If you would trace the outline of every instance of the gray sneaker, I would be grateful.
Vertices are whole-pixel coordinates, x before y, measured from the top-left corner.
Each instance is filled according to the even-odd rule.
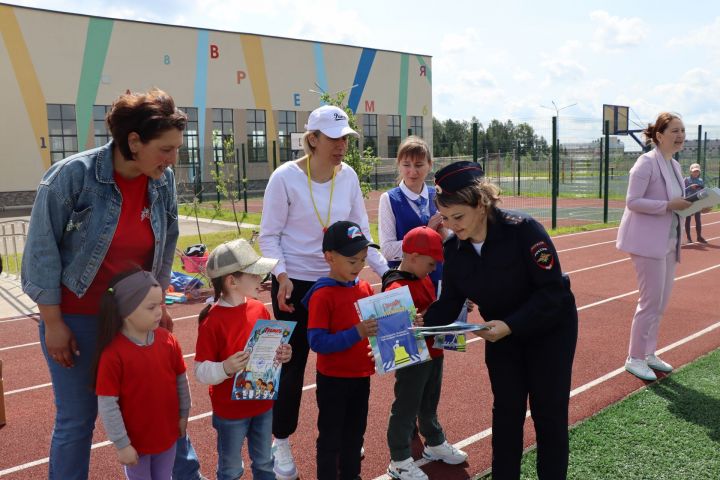
[[[391,461],[387,471],[388,474],[391,478],[399,480],[428,480],[428,476],[415,464],[412,457],[401,461]]]

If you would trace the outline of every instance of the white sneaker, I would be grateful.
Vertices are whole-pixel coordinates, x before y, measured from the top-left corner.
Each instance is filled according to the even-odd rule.
[[[647,361],[643,359],[639,359],[628,357],[625,363],[625,369],[629,372],[641,379],[647,381],[653,381],[657,380],[657,376],[649,367]]]
[[[388,474],[391,478],[401,480],[428,480],[428,476],[417,466],[415,464],[412,457],[411,457],[402,461],[391,461],[387,471]]]
[[[673,368],[670,364],[662,360],[654,354],[646,355],[646,361],[648,366],[652,369],[667,373],[672,372]]]
[[[446,441],[442,444],[437,446],[425,446],[423,453],[423,457],[431,461],[440,460],[445,463],[453,465],[462,463],[467,460],[468,455],[463,451],[456,448]]]
[[[273,470],[278,480],[296,480],[298,477],[298,473],[292,454],[290,446],[289,439],[275,439],[272,446],[272,450],[274,459],[274,465]]]
[[[365,451],[364,446],[361,446],[360,453],[360,458],[363,459],[365,458]]]

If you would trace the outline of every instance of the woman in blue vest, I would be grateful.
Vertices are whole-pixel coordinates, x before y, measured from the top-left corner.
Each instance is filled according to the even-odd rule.
[[[406,233],[416,227],[425,225],[437,231],[445,239],[449,232],[443,225],[434,200],[436,193],[434,187],[429,187],[424,183],[432,167],[432,158],[428,145],[423,139],[416,136],[408,136],[399,147],[397,157],[397,165],[400,182],[398,186],[382,194],[379,201],[379,235],[381,250],[391,268],[398,267],[402,258],[402,240]],[[436,290],[442,274],[442,264],[438,263],[436,270],[430,275]]]

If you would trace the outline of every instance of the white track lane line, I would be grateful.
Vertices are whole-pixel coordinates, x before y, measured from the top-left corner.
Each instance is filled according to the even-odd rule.
[[[720,328],[720,322],[717,322],[699,331],[658,350],[659,354],[665,353],[713,331]],[[572,390],[570,393],[571,398],[592,388],[624,372],[624,366],[610,372],[594,380]],[[47,457],[13,467],[0,471],[0,477],[47,463],[50,459]],[[461,449],[491,435],[493,428],[489,428],[464,439],[454,444],[455,447]],[[207,412],[190,417],[188,421],[193,421],[209,417],[213,412]],[[112,444],[108,441],[104,441],[92,445],[91,449],[101,448]],[[420,459],[414,462],[418,466],[426,465],[428,461],[424,459]],[[373,480],[386,480],[391,478],[388,475],[381,475]],[[303,391],[309,390],[315,388],[315,384],[304,386]],[[469,343],[480,339],[476,337],[468,342]],[[527,418],[530,414],[529,409],[526,413]]]

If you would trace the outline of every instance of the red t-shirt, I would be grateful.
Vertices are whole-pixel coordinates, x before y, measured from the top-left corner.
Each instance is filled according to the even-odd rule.
[[[262,302],[249,298],[246,303],[233,307],[226,307],[215,305],[209,310],[208,315],[200,326],[197,339],[195,361],[200,362],[206,361],[221,362],[236,352],[244,350],[250,334],[257,320],[262,319],[268,320],[272,318]],[[225,419],[238,419],[254,417],[268,411],[273,405],[274,400],[235,400],[231,399],[234,376],[217,385],[209,385],[209,392],[214,413]]]
[[[360,322],[355,303],[359,299],[373,295],[374,291],[368,282],[361,280],[354,287],[336,286],[330,286],[321,288],[314,292],[309,301],[308,318],[308,329],[318,328],[327,330],[331,334],[346,330],[353,327]],[[336,377],[366,377],[375,373],[375,366],[373,358],[369,357],[369,343],[367,338],[363,338],[347,350],[326,354],[317,353],[317,370],[324,375]]]
[[[141,175],[133,179],[126,179],[115,172],[114,178],[123,198],[117,226],[107,252],[96,275],[84,296],[80,298],[62,285],[61,310],[65,313],[94,315],[98,314],[101,297],[114,276],[137,266],[151,271],[154,252],[155,237],[152,229],[148,201],[148,176]]]
[[[102,353],[99,364],[96,391],[96,395],[119,397],[119,404],[125,426],[132,445],[141,454],[156,454],[165,451],[177,441],[179,434],[179,402],[177,388],[177,376],[185,372],[186,368],[180,347],[175,337],[165,329],[159,328],[154,331],[154,342],[147,346],[138,346],[120,332]]]
[[[436,299],[435,289],[429,276],[423,278],[414,280],[404,279],[397,280],[392,282],[386,286],[385,291],[396,289],[406,285],[409,289],[415,306],[419,313],[424,313],[427,309]],[[432,347],[435,337],[433,336],[426,336],[426,342],[431,358],[437,358],[443,355],[443,350]]]

